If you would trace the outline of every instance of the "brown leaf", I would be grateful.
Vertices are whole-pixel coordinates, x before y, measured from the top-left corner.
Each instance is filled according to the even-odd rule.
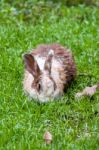
[[[52,141],[52,136],[50,132],[48,131],[47,130],[44,134],[44,139],[47,144],[50,144]]]
[[[78,98],[84,96],[93,96],[96,92],[97,88],[99,88],[99,84],[97,84],[91,87],[87,87],[81,92],[76,93],[75,97]]]

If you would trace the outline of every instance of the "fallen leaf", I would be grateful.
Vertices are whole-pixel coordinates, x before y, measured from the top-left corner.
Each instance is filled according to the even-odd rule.
[[[97,89],[98,85],[95,85],[91,87],[86,87],[83,92],[84,95],[88,95],[91,96],[95,94]]]
[[[99,88],[99,84],[97,84],[91,87],[87,87],[81,92],[76,93],[75,97],[78,98],[82,97],[83,96],[93,96],[96,92],[97,88]]]
[[[44,134],[44,139],[47,144],[50,144],[52,141],[52,136],[50,132],[48,131],[47,130]]]

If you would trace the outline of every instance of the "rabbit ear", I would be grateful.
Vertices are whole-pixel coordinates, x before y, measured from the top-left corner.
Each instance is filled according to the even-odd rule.
[[[52,50],[50,50],[48,54],[47,58],[45,62],[44,68],[50,75],[51,71],[52,60],[54,53],[54,51]]]
[[[24,60],[26,68],[34,77],[35,78],[37,78],[40,74],[40,69],[36,61],[32,55],[30,54],[26,54],[22,57],[24,57]]]

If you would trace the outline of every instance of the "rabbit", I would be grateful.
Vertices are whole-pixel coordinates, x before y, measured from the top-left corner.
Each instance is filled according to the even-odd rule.
[[[64,90],[70,85],[71,81],[73,81],[76,75],[76,67],[74,59],[69,49],[67,49],[60,45],[61,44],[53,43],[55,44],[50,44],[40,45],[30,53],[24,55],[23,57],[25,65],[25,70],[23,84],[24,91],[29,94],[31,98],[40,102],[46,102],[51,101],[55,99],[59,99],[64,93]]]

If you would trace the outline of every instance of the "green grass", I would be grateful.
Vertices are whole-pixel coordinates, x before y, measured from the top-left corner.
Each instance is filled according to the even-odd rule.
[[[31,14],[30,18],[24,20],[24,15],[20,14],[20,13],[16,16],[11,6],[2,3],[1,7],[0,16],[0,150],[39,150],[37,149],[46,150],[98,150],[99,146],[99,90],[92,98],[83,98],[77,101],[74,97],[76,92],[80,91],[87,86],[90,86],[98,82],[99,82],[99,9],[96,7],[87,7],[82,5],[77,7],[72,7],[68,8],[64,6],[59,5],[59,7],[55,5],[53,9],[46,9],[47,5],[44,10],[43,8],[41,11],[40,17],[36,18],[38,16]],[[40,43],[52,43],[57,42],[71,49],[74,55],[77,67],[77,75],[76,79],[68,90],[66,94],[59,101],[43,104],[36,103],[35,101],[29,101],[29,97],[25,96],[23,91],[22,86],[24,67],[22,59],[22,54],[27,51],[30,50]],[[46,145],[43,139],[43,135],[46,130],[50,131],[53,136],[53,140],[52,144]]]

